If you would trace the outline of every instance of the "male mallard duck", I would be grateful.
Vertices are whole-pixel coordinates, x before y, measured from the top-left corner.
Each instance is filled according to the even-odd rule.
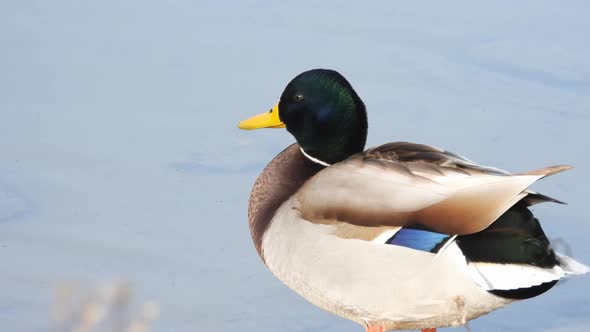
[[[405,142],[389,143],[364,151],[367,132],[367,118],[364,104],[346,79],[336,71],[317,69],[299,74],[287,85],[278,102],[270,111],[243,121],[238,125],[241,129],[286,128],[297,141],[279,154],[267,165],[254,184],[249,201],[249,225],[256,249],[269,270],[289,287],[315,305],[365,326],[366,331],[409,329],[435,330],[439,327],[461,324],[518,300],[534,297],[552,288],[559,279],[588,272],[588,268],[567,256],[554,252],[538,221],[527,207],[537,203],[559,201],[532,191],[527,188],[541,178],[569,169],[569,166],[555,166],[517,174],[477,164],[459,155],[427,145]]]

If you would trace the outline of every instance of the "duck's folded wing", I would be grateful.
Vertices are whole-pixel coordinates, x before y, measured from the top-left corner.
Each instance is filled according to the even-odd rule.
[[[566,166],[556,166],[515,175],[493,168],[478,165],[456,154],[424,145],[402,142],[387,144],[354,156],[342,162],[326,168],[309,180],[296,194],[303,219],[321,223],[342,222],[365,226],[400,226],[419,224],[444,234],[470,234],[483,230],[514,204],[529,194],[527,188],[540,178],[570,168]]]

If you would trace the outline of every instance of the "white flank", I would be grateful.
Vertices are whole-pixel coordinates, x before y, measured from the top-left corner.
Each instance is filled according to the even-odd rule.
[[[383,244],[397,233],[401,228],[400,226],[399,228],[391,229],[385,231],[373,239],[372,242],[381,243]]]
[[[567,273],[559,266],[555,266],[551,268],[544,268],[523,264],[506,264],[482,262],[472,262],[468,264],[468,269],[471,276],[476,283],[486,290],[508,290],[522,288],[526,288],[557,280],[565,277]]]
[[[448,239],[445,243],[439,250],[436,254],[436,257],[440,256],[451,244],[453,244],[457,236],[458,235],[454,235],[449,239]]]
[[[578,262],[572,258],[568,256],[562,254],[556,253],[557,258],[560,263],[560,265],[564,271],[566,275],[581,275],[590,272],[590,268],[583,264]]]
[[[572,258],[568,256],[556,253],[559,264],[549,268],[544,268],[523,264],[506,264],[483,262],[469,262],[468,267],[469,273],[475,282],[486,290],[506,290],[522,288],[526,288],[557,280],[566,277],[584,274],[590,271],[589,267],[576,261]]]
[[[461,324],[463,318],[470,320],[513,301],[490,294],[473,282],[467,272],[465,258],[454,242],[434,261],[435,254],[398,246],[384,245],[387,236],[393,236],[395,229],[381,233],[382,243],[335,237],[336,225],[315,224],[301,219],[301,215],[297,210],[299,204],[293,196],[278,209],[262,240],[264,260],[270,271],[289,287],[314,304],[339,316],[364,324],[368,321],[383,321],[388,328],[420,329],[433,326]],[[458,298],[469,306],[457,305]]]

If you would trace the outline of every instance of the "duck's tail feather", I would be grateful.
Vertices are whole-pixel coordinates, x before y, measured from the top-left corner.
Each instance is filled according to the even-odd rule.
[[[559,263],[559,265],[563,270],[566,276],[573,276],[585,274],[590,272],[590,268],[587,266],[579,262],[568,256],[559,253],[555,253],[557,259]]]
[[[520,175],[542,175],[542,177],[545,177],[553,175],[573,168],[573,166],[567,165],[556,165],[552,166],[546,167],[539,169],[533,170],[521,173],[518,174]]]
[[[547,202],[551,202],[561,204],[567,204],[567,203],[549,196],[535,192],[529,189],[528,189],[523,192],[527,194],[521,201],[522,202],[528,206],[536,205],[537,204]]]
[[[469,273],[475,282],[484,289],[495,295],[512,299],[523,299],[533,297],[543,293],[553,287],[560,279],[587,273],[589,268],[568,256],[556,253],[545,235],[539,222],[528,208],[527,202],[521,201],[511,208],[499,218],[487,229],[481,232],[457,237],[457,243],[467,259]]]

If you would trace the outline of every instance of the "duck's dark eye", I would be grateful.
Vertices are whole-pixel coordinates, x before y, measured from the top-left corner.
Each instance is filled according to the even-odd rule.
[[[304,98],[302,94],[295,94],[293,98],[293,101],[297,103],[302,101]]]

